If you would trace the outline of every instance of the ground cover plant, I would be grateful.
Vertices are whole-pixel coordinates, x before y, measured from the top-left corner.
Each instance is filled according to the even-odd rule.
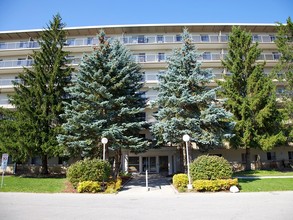
[[[293,189],[293,178],[277,178],[273,179],[272,178],[268,179],[240,179],[238,180],[239,182],[241,192],[254,192],[273,191],[292,191]]]

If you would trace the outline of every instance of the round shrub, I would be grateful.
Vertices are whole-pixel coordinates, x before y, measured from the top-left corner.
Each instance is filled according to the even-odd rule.
[[[188,178],[187,174],[175,174],[173,177],[172,181],[174,186],[178,189],[182,189],[187,188],[188,182]]]
[[[232,174],[232,169],[228,161],[222,157],[216,156],[215,156],[204,155],[199,157],[190,164],[190,174],[192,179],[195,180],[210,180],[223,179],[227,179],[231,178]]]
[[[68,179],[72,184],[75,188],[76,188],[79,182],[90,181],[94,181],[99,182],[106,181],[109,179],[111,171],[111,167],[109,163],[109,162],[98,159],[85,159],[77,162],[71,165],[68,169],[66,174]]]

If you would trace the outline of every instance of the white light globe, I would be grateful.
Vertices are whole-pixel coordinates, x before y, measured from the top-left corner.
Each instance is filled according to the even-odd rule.
[[[183,141],[188,142],[190,140],[190,136],[186,134],[184,135],[183,136]]]
[[[102,138],[101,141],[103,144],[107,144],[108,143],[108,139],[106,138]]]

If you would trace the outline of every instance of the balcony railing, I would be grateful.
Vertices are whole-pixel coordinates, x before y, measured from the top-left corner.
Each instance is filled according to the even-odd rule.
[[[146,54],[144,55],[133,55],[134,61],[138,63],[158,63],[162,62],[162,63],[166,62],[170,54]],[[29,67],[33,64],[33,60],[31,59],[27,59],[25,60],[4,60],[0,61],[0,69],[3,68]],[[216,53],[204,53],[197,59],[204,61],[219,61],[224,58],[225,58],[226,54]],[[258,60],[263,60],[270,61],[279,60],[281,55],[280,53],[263,53],[259,56]],[[82,57],[71,57],[69,58],[68,59],[68,64],[74,65],[78,65],[81,61]]]
[[[36,48],[38,48],[40,46],[38,42],[36,41],[22,41],[20,42],[0,42],[0,50],[19,49]]]
[[[19,79],[0,79],[0,87],[12,87],[13,86],[13,82],[19,82],[20,84],[21,80]]]
[[[182,37],[179,35],[161,35],[153,36],[141,35],[141,36],[138,35],[134,36],[110,37],[113,39],[117,39],[125,44],[151,44],[172,43],[178,43],[182,42]],[[192,39],[194,43],[227,43],[229,38],[228,35],[208,35],[202,34],[204,35],[192,35]],[[37,48],[41,47],[37,41],[21,41],[19,42],[0,42],[0,50],[16,49]],[[70,47],[75,46],[88,46],[97,45],[99,42],[97,38],[93,37],[88,37],[86,38],[69,38],[66,42],[66,46]],[[253,42],[268,43],[274,43],[275,36],[271,35],[253,35]]]
[[[27,59],[25,60],[4,60],[0,61],[0,68],[4,68],[19,67],[24,67],[22,66],[26,67],[31,66],[33,64],[33,60],[31,59]]]

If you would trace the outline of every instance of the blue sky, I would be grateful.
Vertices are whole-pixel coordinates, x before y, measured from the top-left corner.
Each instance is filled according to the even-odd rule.
[[[289,16],[293,17],[293,0],[194,0],[121,0],[24,0],[0,0],[0,31],[36,29],[45,27],[54,14],[60,13],[67,27],[105,25],[132,24],[176,23],[274,23],[278,21],[284,23]]]

